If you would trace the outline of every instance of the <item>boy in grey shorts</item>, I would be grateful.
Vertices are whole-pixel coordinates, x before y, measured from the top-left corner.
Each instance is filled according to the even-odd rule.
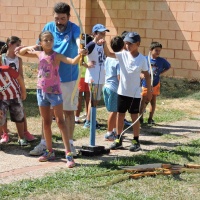
[[[16,122],[19,139],[18,141],[21,146],[26,146],[27,144],[26,140],[24,138],[24,117],[23,108],[22,104],[21,99],[24,100],[26,99],[26,90],[23,79],[17,71],[8,66],[1,66],[0,69],[0,126],[4,125],[5,121],[6,123],[6,118],[7,112],[9,109],[11,120],[11,121]],[[15,81],[17,79],[18,83]]]

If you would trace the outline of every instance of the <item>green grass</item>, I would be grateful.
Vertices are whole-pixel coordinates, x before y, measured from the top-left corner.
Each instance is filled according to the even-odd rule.
[[[63,169],[53,174],[46,175],[45,177],[14,182],[10,184],[0,184],[0,199],[74,199],[79,200],[92,199],[99,200],[103,199],[114,200],[158,200],[174,199],[181,200],[195,200],[199,199],[200,193],[200,174],[191,174],[185,173],[180,175],[170,176],[165,176],[147,177],[136,180],[131,179],[106,187],[95,188],[95,186],[106,184],[110,181],[124,177],[124,175],[111,175],[103,177],[90,178],[85,176],[117,170],[120,165],[124,166],[151,163],[169,163],[173,164],[196,163],[200,163],[200,139],[171,148],[170,150],[160,148],[153,150],[144,152],[138,155],[133,154],[133,156],[127,157],[120,156],[111,161],[103,161],[98,165],[84,165],[78,166],[70,170]],[[200,100],[200,94],[199,90],[200,83],[196,81],[190,81],[183,79],[178,79],[162,77],[161,84],[161,96],[159,96],[157,102],[158,108],[156,111],[154,120],[158,123],[163,122],[171,122],[186,119],[188,114],[184,111],[167,106],[162,106],[162,102],[166,100],[171,100],[180,99],[180,101],[185,99]],[[31,80],[31,85],[27,91],[29,96],[24,103],[24,106],[29,120],[34,120],[35,127],[40,118],[36,97],[36,91]],[[97,118],[98,122],[106,127],[107,116],[107,112],[103,105],[103,100],[101,100],[97,113]],[[177,140],[182,138],[175,135],[167,134],[157,131],[151,131],[146,134],[158,137],[165,141],[170,140]],[[89,129],[83,129],[82,125],[76,125],[74,134],[75,140],[80,138],[89,136]],[[56,123],[52,124],[53,134],[53,141],[56,145],[61,143],[61,137],[57,127]],[[39,136],[37,136],[38,140],[34,142],[29,146],[25,148],[28,151],[39,142]],[[14,149],[19,148],[16,143],[10,142],[9,147]],[[27,70],[26,77],[35,77],[32,71]],[[141,144],[152,145],[154,141],[141,141]],[[64,153],[57,148],[56,155],[62,157]],[[98,130],[96,134],[102,134],[106,130]],[[197,120],[197,117],[190,116],[190,119]],[[39,123],[38,133],[41,128]],[[147,114],[143,117],[147,120]],[[126,116],[130,121],[130,116]]]
[[[195,200],[200,195],[199,184],[200,178],[199,174],[191,174],[185,173],[180,175],[170,176],[165,176],[147,177],[134,180],[132,179],[124,181],[105,187],[96,188],[96,186],[107,184],[109,181],[116,180],[120,181],[120,179],[127,175],[112,175],[93,178],[87,177],[90,175],[95,176],[95,174],[116,170],[120,166],[154,163],[161,163],[182,164],[190,162],[200,162],[199,152],[200,154],[200,140],[195,140],[187,144],[179,146],[170,151],[162,149],[158,149],[150,151],[145,154],[132,156],[127,158],[117,158],[110,162],[103,162],[99,165],[89,166],[90,167],[82,166],[69,170],[64,170],[39,179],[25,180],[10,184],[0,185],[0,199],[36,199],[43,196],[42,199],[48,196],[48,199],[54,199],[62,195],[66,199],[73,199],[77,196],[77,199],[130,199],[141,199],[167,199],[170,197],[173,199],[179,199],[183,200],[186,199],[190,200],[191,199]],[[191,195],[195,192],[195,196]]]

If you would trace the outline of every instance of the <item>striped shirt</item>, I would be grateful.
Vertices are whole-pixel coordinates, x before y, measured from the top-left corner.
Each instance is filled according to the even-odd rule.
[[[18,85],[15,79],[17,79],[19,75],[20,74],[9,66],[0,66],[0,100],[8,100],[18,98],[20,97],[20,90]]]

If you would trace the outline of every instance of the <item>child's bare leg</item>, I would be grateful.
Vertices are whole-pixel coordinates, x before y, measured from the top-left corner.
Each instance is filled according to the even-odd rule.
[[[139,137],[140,129],[140,123],[138,120],[133,126],[133,133],[134,137]],[[131,114],[131,118],[133,123],[135,122],[138,117],[138,114]]]
[[[87,120],[90,121],[90,117],[91,105],[91,101],[88,106]],[[95,108],[97,106],[99,101],[98,100],[94,100],[92,103]]]
[[[150,103],[150,108],[149,119],[152,119],[155,111],[156,105],[156,95],[154,95],[153,94],[152,99]]]
[[[49,106],[39,106],[40,113],[42,118],[43,123],[42,123],[43,125],[44,135],[46,142],[47,149],[50,151],[52,151],[52,133],[51,129],[52,117],[51,113],[50,108]]]
[[[24,139],[24,122],[16,122],[17,132],[18,130],[18,135],[20,139]]]
[[[78,103],[76,112],[75,116],[78,117],[80,116],[80,114],[82,107],[82,92],[79,92]]]
[[[85,104],[86,115],[87,113],[88,115],[88,109],[90,98],[90,92],[88,91],[89,92],[84,92]]]
[[[25,110],[23,110],[24,114],[24,132],[25,132],[29,131],[27,129],[27,123]]]
[[[124,125],[124,123],[125,113],[119,113],[118,111],[117,115],[117,119],[116,123],[117,129],[117,134],[118,136],[122,133]]]
[[[62,136],[63,141],[66,151],[67,152],[71,152],[70,148],[69,139],[67,132],[67,126],[64,119],[63,114],[63,106],[64,105],[60,104],[58,105],[53,108],[55,117]]]
[[[2,127],[1,125],[0,132],[7,133],[8,133],[7,121],[7,119],[5,123]]]
[[[115,127],[116,129],[116,124],[117,112],[110,112],[107,123],[108,128],[107,129],[108,132],[112,132]]]

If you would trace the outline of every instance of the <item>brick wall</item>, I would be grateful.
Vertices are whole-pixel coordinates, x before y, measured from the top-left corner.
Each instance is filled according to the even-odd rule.
[[[120,34],[125,30],[138,32],[141,36],[142,40],[140,48],[140,52],[144,54],[148,54],[148,47],[152,41],[158,41],[163,44],[163,48],[161,56],[165,57],[171,63],[173,68],[166,74],[173,76],[179,76],[189,78],[195,78],[199,79],[200,75],[200,55],[199,51],[200,31],[200,0],[73,0],[75,6],[81,17],[85,32],[90,33],[93,25],[100,22],[110,29],[110,33],[108,33],[106,39],[108,43],[113,36]],[[16,35],[22,38],[23,44],[28,45],[34,44],[40,31],[46,22],[53,20],[52,9],[53,6],[57,0],[0,0],[0,40],[5,40],[6,37],[12,35]],[[71,20],[78,24],[78,22],[73,11],[71,11]],[[69,3],[69,0],[64,2]]]

